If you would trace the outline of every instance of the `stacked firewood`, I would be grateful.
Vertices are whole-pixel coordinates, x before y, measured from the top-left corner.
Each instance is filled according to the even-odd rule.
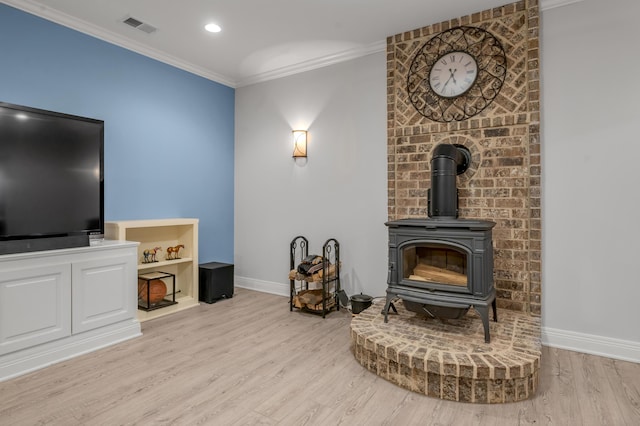
[[[302,281],[307,282],[307,288],[301,291],[297,292],[293,299],[294,306],[298,308],[305,308],[316,311],[322,311],[323,288],[309,289],[308,283],[312,283],[321,284],[326,281],[333,279],[336,273],[336,265],[327,260],[321,256],[315,255],[304,257],[296,269],[291,270],[289,274],[289,280]],[[334,298],[328,295],[325,303],[327,309],[331,307],[335,304]],[[324,281],[326,272],[327,276]]]
[[[322,297],[323,289],[311,289],[309,290],[303,290],[299,292],[294,296],[293,301],[293,305],[298,309],[304,308],[315,311],[322,311]],[[326,301],[326,308],[328,309],[334,306],[335,302],[334,297],[328,297]]]
[[[311,282],[322,282],[324,273],[323,269],[319,269],[319,270],[311,274],[304,274],[299,272],[299,271],[295,269],[290,271],[289,276],[289,280],[293,280]],[[335,274],[335,264],[331,264],[328,268],[328,275],[331,279]]]

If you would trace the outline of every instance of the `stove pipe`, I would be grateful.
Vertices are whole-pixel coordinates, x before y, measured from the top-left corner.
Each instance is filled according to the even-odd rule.
[[[466,147],[456,144],[440,144],[434,148],[431,161],[431,188],[428,192],[428,217],[454,219],[458,217],[458,195],[456,181],[456,176],[463,173],[468,169],[471,159],[470,151]]]

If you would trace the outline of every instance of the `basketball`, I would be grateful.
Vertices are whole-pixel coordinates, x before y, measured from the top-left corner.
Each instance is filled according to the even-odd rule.
[[[159,279],[155,279],[148,281],[143,279],[139,279],[138,286],[138,295],[139,299],[146,303],[155,304],[163,300],[167,293],[166,285],[163,281]],[[147,290],[147,283],[149,283],[149,293]]]

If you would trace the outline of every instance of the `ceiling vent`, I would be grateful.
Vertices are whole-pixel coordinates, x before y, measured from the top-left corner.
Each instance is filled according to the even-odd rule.
[[[131,17],[130,17],[126,19],[122,22],[132,27],[144,32],[148,34],[150,34],[158,30],[154,27],[135,18]]]

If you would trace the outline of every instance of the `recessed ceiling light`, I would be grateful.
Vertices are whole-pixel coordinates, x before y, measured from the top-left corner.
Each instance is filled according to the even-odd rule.
[[[221,27],[219,25],[212,23],[208,23],[210,24],[205,25],[205,29],[210,32],[215,33],[219,32],[221,31]]]

